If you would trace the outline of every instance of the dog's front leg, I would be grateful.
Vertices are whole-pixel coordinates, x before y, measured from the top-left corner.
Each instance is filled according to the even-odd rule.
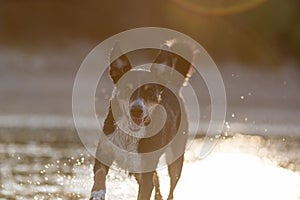
[[[162,200],[162,196],[161,194],[160,187],[159,178],[157,172],[154,172],[153,177],[153,182],[155,190],[155,200]]]
[[[178,182],[181,175],[182,168],[184,159],[184,157],[183,155],[174,162],[168,166],[168,170],[170,178],[170,192],[169,190],[168,200],[173,200],[173,193],[176,186]]]
[[[101,163],[96,159],[95,158],[94,173],[94,184],[92,188],[90,200],[105,200],[106,184],[106,176],[108,172],[109,169],[110,168]]]
[[[139,185],[138,200],[150,200],[151,194],[154,186],[153,183],[153,176],[154,172],[149,172],[145,173],[137,174],[136,177],[137,181]]]

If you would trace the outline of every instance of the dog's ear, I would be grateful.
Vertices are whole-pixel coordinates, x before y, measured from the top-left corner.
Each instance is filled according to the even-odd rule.
[[[130,63],[126,55],[121,52],[120,46],[118,42],[116,42],[116,43],[112,49],[110,56],[110,65],[109,72],[110,76],[113,81],[114,84],[116,84],[121,77],[132,68]],[[118,57],[116,56],[121,55]]]
[[[170,47],[166,44],[164,44],[159,52],[152,65],[151,66],[150,71],[154,73],[161,81],[166,82],[170,79],[174,65],[174,58],[172,54],[169,50],[170,50]]]
[[[157,64],[161,64],[171,67],[173,66],[173,56],[171,52],[170,51],[170,47],[166,44],[164,44],[161,48],[161,49],[154,62],[155,63]]]
[[[193,48],[188,43],[181,41],[174,40],[170,40],[165,43],[162,47],[151,68],[151,72],[154,72],[159,79],[177,86],[180,87],[185,84],[188,79],[193,75],[194,69],[190,63],[184,58],[170,51],[172,50],[170,49],[181,52],[184,56],[190,58],[188,59],[193,60],[194,52]],[[178,72],[182,76],[175,75],[174,71]],[[159,64],[165,65],[163,66]]]
[[[194,67],[193,66],[190,62],[185,59],[181,58],[183,57],[178,57],[176,60],[175,66],[174,67],[177,71],[178,72],[184,77],[185,77],[185,79],[182,83],[182,85],[185,85],[188,80],[192,77],[192,75],[195,71]],[[193,54],[190,55],[193,56]]]

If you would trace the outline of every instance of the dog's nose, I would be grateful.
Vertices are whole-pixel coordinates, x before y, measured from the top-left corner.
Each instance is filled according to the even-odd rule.
[[[138,117],[139,118],[143,116],[143,107],[139,105],[134,105],[132,108],[131,106],[130,113],[132,117]]]
[[[141,99],[137,99],[131,103],[130,106],[130,110],[129,110],[131,117],[134,117],[139,118],[143,117],[144,113],[144,104],[142,100]]]

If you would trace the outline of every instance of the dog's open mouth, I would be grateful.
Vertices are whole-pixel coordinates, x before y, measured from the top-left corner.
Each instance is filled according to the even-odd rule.
[[[143,117],[130,117],[129,127],[131,129],[129,130],[136,131],[140,130],[143,126],[148,126],[146,125],[150,124],[151,120],[149,115],[146,115],[148,116],[141,118]]]
[[[131,113],[129,112],[123,112],[127,114],[126,115],[128,121],[128,125],[129,129],[133,131],[137,131],[141,129],[144,126],[146,126],[150,124],[151,120],[150,115],[148,114],[144,115],[140,117],[135,116],[131,115]],[[123,108],[124,110],[125,111],[125,105]]]
[[[140,126],[146,125],[147,126],[150,122],[151,121],[149,115],[145,116],[147,117],[132,117],[131,115],[131,118],[135,125]]]
[[[144,120],[143,118],[133,117],[131,117],[132,120],[136,125],[141,126]]]

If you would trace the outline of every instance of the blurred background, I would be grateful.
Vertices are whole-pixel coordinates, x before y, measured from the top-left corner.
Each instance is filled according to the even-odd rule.
[[[224,80],[228,103],[226,121],[223,138],[216,150],[216,155],[200,162],[196,159],[196,151],[190,150],[187,154],[186,161],[188,170],[184,170],[183,179],[180,183],[177,196],[192,199],[199,195],[198,189],[191,190],[190,185],[205,188],[201,194],[204,199],[299,199],[300,191],[300,162],[298,153],[300,146],[300,0],[153,0],[149,1],[133,0],[88,1],[71,0],[26,0],[0,0],[0,189],[0,199],[87,199],[92,182],[92,171],[93,159],[82,146],[75,131],[72,116],[72,91],[75,78],[82,61],[95,46],[111,36],[125,30],[140,27],[163,27],[179,31],[193,38],[205,48],[217,65]],[[114,189],[108,192],[109,199],[136,199],[131,191],[136,191],[136,183],[118,172],[108,177],[108,185]],[[205,83],[192,78],[191,83],[198,90],[201,115],[200,129],[205,132],[210,117],[210,100]],[[111,85],[104,76],[107,84],[98,88],[96,107],[100,114],[105,115],[107,102],[111,94]],[[162,189],[167,187],[167,171],[163,177]],[[197,183],[191,184],[191,176],[196,177]],[[194,143],[201,144],[201,138]],[[214,180],[220,180],[218,186]],[[214,192],[217,187],[221,192]],[[246,136],[246,134],[263,136]],[[197,123],[197,118],[191,123]]]
[[[138,27],[155,26],[173,29],[188,35],[200,43],[207,51],[216,63],[223,77],[228,99],[228,112],[227,121],[231,123],[232,131],[251,133],[264,133],[271,129],[279,134],[299,135],[300,99],[300,2],[296,0],[283,1],[279,0],[196,0],[140,1],[136,0],[126,1],[55,1],[40,1],[32,0],[26,1],[2,0],[0,9],[0,125],[4,127],[24,126],[73,127],[71,116],[71,98],[74,79],[82,61],[95,46],[107,38],[122,31]],[[203,92],[202,118],[208,118],[209,112],[209,95],[201,85]],[[100,99],[106,100],[110,93],[109,89],[103,89],[104,93]]]

